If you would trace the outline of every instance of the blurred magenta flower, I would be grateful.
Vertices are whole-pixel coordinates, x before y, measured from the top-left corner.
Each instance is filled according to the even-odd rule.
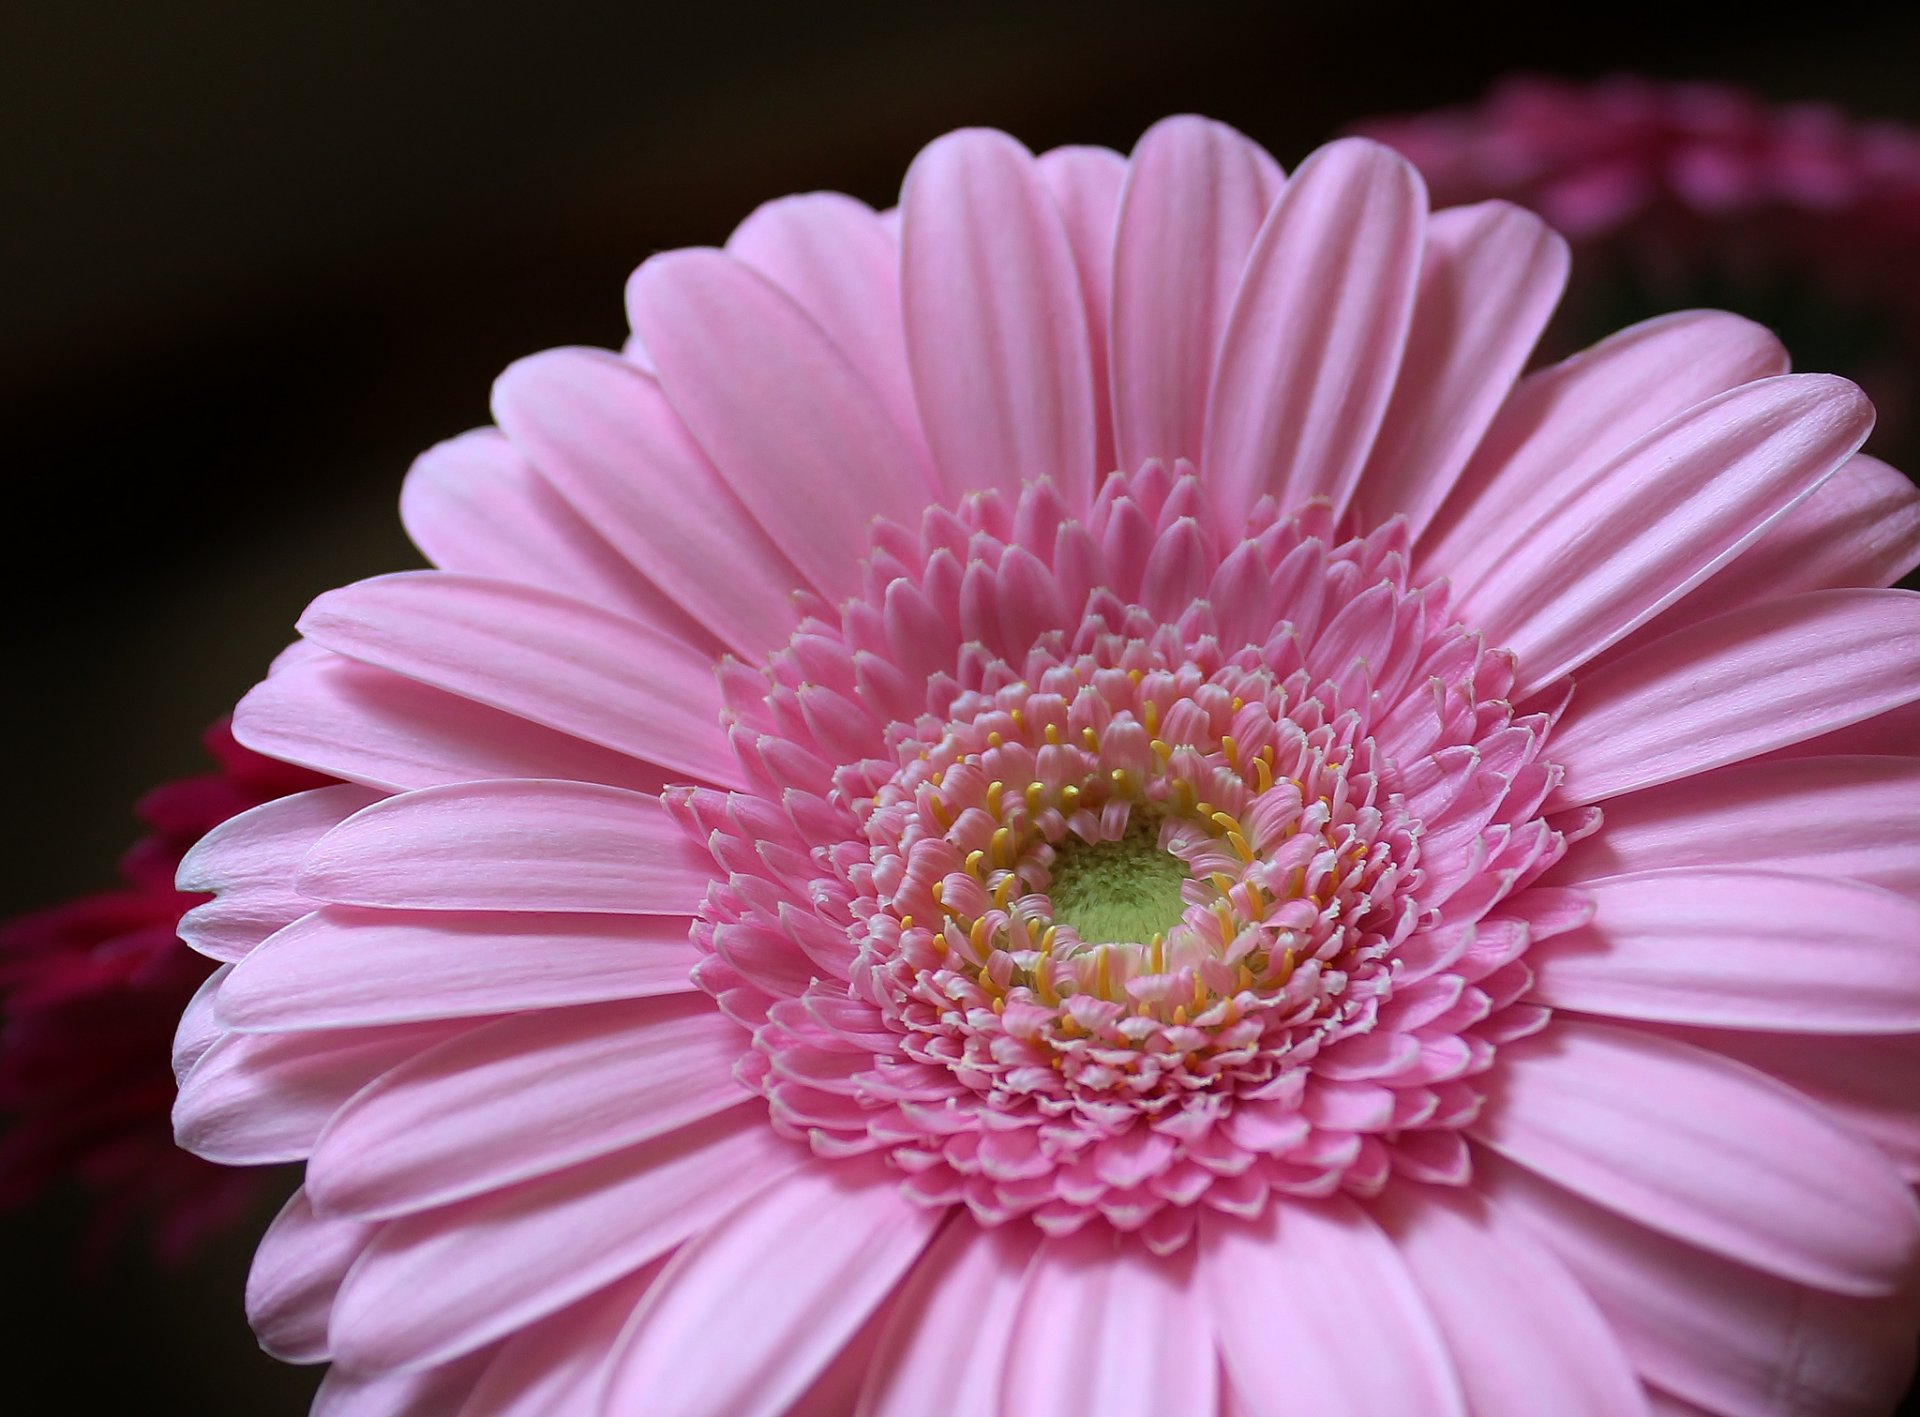
[[[126,1229],[142,1221],[162,1259],[178,1262],[208,1236],[238,1220],[261,1191],[259,1177],[214,1166],[175,1148],[168,1119],[175,1085],[165,1057],[180,1012],[211,971],[207,961],[183,947],[175,931],[180,914],[204,897],[178,892],[173,878],[185,849],[214,826],[241,811],[327,781],[318,774],[269,759],[238,746],[223,719],[204,738],[219,770],[160,786],[143,798],[137,812],[148,833],[121,861],[121,886],[10,921],[0,929],[0,1108],[7,1125],[0,1142],[0,1207],[17,1208],[76,1178],[98,1195],[87,1252],[97,1260]]]
[[[291,1361],[332,1361],[317,1410],[362,1413],[1599,1413],[1869,1410],[1894,1398],[1913,1359],[1920,840],[1910,706],[1920,695],[1920,598],[1882,588],[1920,559],[1920,496],[1860,447],[1872,411],[1846,380],[1794,373],[1764,328],[1714,312],[1659,318],[1521,379],[1566,275],[1565,245],[1537,216],[1501,202],[1436,211],[1409,164],[1360,139],[1324,147],[1291,175],[1230,129],[1189,117],[1155,126],[1132,153],[1027,150],[991,131],[949,134],[912,164],[897,214],[821,193],[763,206],[718,250],[667,252],[634,275],[628,351],[551,351],[507,371],[488,428],[434,448],[409,476],[402,515],[437,570],[377,578],[322,596],[235,719],[242,742],[343,781],[236,816],[188,854],[181,883],[215,893],[181,928],[223,967],[180,1024],[180,1140],[232,1163],[307,1159],[306,1183],[262,1240],[247,1300],[263,1343]]]

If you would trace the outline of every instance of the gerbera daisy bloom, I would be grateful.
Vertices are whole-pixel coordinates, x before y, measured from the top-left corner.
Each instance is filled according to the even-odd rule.
[[[177,1263],[210,1235],[236,1222],[260,1193],[259,1177],[209,1164],[174,1147],[169,1116],[175,1086],[166,1053],[182,1009],[210,974],[208,961],[182,946],[175,929],[182,913],[205,898],[177,890],[173,879],[184,852],[211,828],[243,811],[326,782],[315,773],[255,754],[237,744],[222,719],[203,738],[218,770],[160,785],[136,809],[147,834],[122,858],[121,885],[8,921],[0,930],[0,1105],[7,1127],[0,1139],[0,1208],[24,1207],[62,1183],[78,1179],[98,1196],[86,1247],[89,1262],[97,1261],[130,1226],[144,1221],[159,1258]]]
[[[1906,407],[1920,381],[1920,289],[1911,274],[1920,239],[1920,133],[1893,122],[1861,122],[1824,103],[1774,106],[1734,87],[1620,75],[1587,84],[1533,76],[1505,80],[1480,104],[1364,123],[1359,130],[1398,149],[1419,167],[1437,201],[1451,204],[1502,197],[1532,208],[1577,242],[1582,278],[1547,341],[1570,350],[1614,326],[1623,311],[1653,313],[1687,299],[1726,303],[1790,333],[1795,348],[1857,378],[1881,403],[1875,444],[1912,456],[1915,431]]]
[[[1882,588],[1920,556],[1920,497],[1860,447],[1872,411],[1846,380],[1793,373],[1773,336],[1737,316],[1675,314],[1520,379],[1567,272],[1564,244],[1537,216],[1500,202],[1434,213],[1411,165],[1363,139],[1323,147],[1291,174],[1230,129],[1185,117],[1152,128],[1129,158],[964,130],[920,153],[894,215],[822,193],[763,206],[719,249],[659,254],[631,280],[632,346],[536,355],[499,380],[493,428],[436,447],[410,473],[401,511],[436,570],[379,577],[322,596],[234,720],[242,742],[345,780],[235,818],[188,855],[181,883],[216,894],[182,929],[224,967],[181,1024],[180,1140],[226,1161],[306,1159],[306,1183],[263,1238],[247,1301],[264,1344],[292,1361],[329,1361],[322,1413],[1571,1413],[1865,1411],[1891,1403],[1911,1361],[1920,1139],[1910,1087],[1920,1020],[1920,833],[1907,706],[1920,696],[1920,598]]]

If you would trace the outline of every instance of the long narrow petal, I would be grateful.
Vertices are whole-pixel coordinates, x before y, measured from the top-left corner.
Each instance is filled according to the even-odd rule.
[[[1855,385],[1830,375],[1789,375],[1748,385],[1695,407],[1652,434],[1547,512],[1511,545],[1484,547],[1478,574],[1460,572],[1459,617],[1514,652],[1519,661],[1519,695],[1551,683],[1629,633],[1725,563],[1774,518],[1808,495],[1855,451],[1872,425],[1872,409]]]
[[[711,656],[642,623],[563,596],[512,583],[441,572],[405,572],[364,581],[320,596],[300,618],[301,633],[325,648],[635,757],[726,786],[740,786],[728,743],[718,724],[721,702]]]
[[[397,791],[486,778],[523,777],[565,778],[657,793],[668,781],[666,769],[466,698],[327,651],[281,669],[251,689],[234,711],[235,737],[254,750],[383,791]]]
[[[1575,844],[1554,870],[1552,880],[1580,882],[1668,867],[1746,867],[1869,884],[1920,898],[1920,761],[1892,756],[1840,756],[1782,761],[1744,762],[1607,800],[1604,829]]]
[[[673,1258],[633,1320],[602,1405],[609,1411],[644,1411],[664,1417],[776,1417],[809,1387],[914,1263],[940,1224],[940,1213],[908,1199],[885,1174],[847,1165],[806,1168],[769,1187],[698,1236]],[[727,1325],[725,1362],[689,1362],[721,1320]]]
[[[1218,1327],[1227,1374],[1249,1417],[1289,1417],[1298,1412],[1339,1413],[1346,1417],[1465,1416],[1465,1406],[1442,1336],[1392,1241],[1357,1206],[1344,1199],[1271,1205],[1255,1222],[1241,1222],[1210,1214],[1203,1220],[1199,1263]]]
[[[468,1354],[456,1361],[415,1371],[359,1373],[338,1365],[329,1370],[316,1393],[309,1417],[441,1417],[460,1408],[495,1354],[491,1351]]]
[[[313,909],[315,903],[293,888],[299,863],[314,843],[352,814],[380,799],[378,794],[359,787],[337,786],[291,795],[246,811],[218,825],[186,853],[176,878],[182,891],[215,893],[217,899],[193,908],[179,921],[179,935],[193,948],[218,960],[233,961],[244,957],[265,938]]]
[[[329,1331],[335,1361],[366,1372],[445,1361],[510,1335],[663,1255],[796,1166],[808,1165],[805,1151],[779,1139],[767,1125],[763,1108],[746,1105],[605,1158],[502,1190],[386,1223],[342,1284]]]
[[[1915,1316],[1911,1299],[1852,1299],[1810,1290],[1673,1240],[1591,1204],[1496,1157],[1482,1157],[1478,1175],[1494,1204],[1539,1233],[1604,1313],[1610,1328],[1645,1380],[1728,1417],[1778,1417],[1783,1413],[1820,1413],[1843,1417],[1882,1417],[1898,1399],[1914,1363]]]
[[[505,781],[455,784],[385,799],[343,822],[313,845],[299,874],[298,889],[315,902],[408,909],[686,915],[697,909],[713,871],[711,862],[670,819],[657,799],[613,788],[558,781]]]
[[[1284,181],[1280,168],[1260,147],[1223,124],[1189,115],[1166,119],[1149,129],[1134,148],[1114,235],[1111,343],[1112,397],[1119,468],[1134,470],[1150,459],[1200,461],[1207,404],[1219,344],[1248,253]]]
[[[537,585],[632,616],[646,619],[662,596],[661,588],[641,577],[498,430],[486,427],[440,443],[416,459],[401,487],[400,517],[414,543],[438,568]]]
[[[1750,382],[1788,372],[1786,350],[1771,332],[1751,321],[1724,312],[1696,311],[1666,315],[1628,328],[1582,352],[1527,377],[1515,388],[1420,542],[1423,575],[1460,575],[1484,564],[1486,547],[1511,545],[1554,502],[1582,486],[1636,440],[1696,404]]]
[[[907,174],[901,203],[903,315],[918,408],[947,495],[992,487],[1016,495],[1023,481],[1052,477],[1072,506],[1087,506],[1096,473],[1096,410],[1089,336],[1078,271],[1061,215],[1026,149],[1003,133],[966,129],[940,138],[921,151]]]
[[[342,1279],[374,1234],[374,1226],[357,1221],[316,1216],[303,1189],[296,1189],[261,1237],[246,1281],[245,1304],[248,1321],[264,1350],[288,1363],[316,1363],[328,1358],[327,1326],[334,1298]]]
[[[1676,868],[1608,878],[1585,886],[1597,912],[1588,926],[1550,942],[1528,957],[1536,976],[1534,998],[1556,1008],[1629,1019],[1799,1033],[1892,1033],[1920,1029],[1920,902],[1866,884],[1727,868]]]
[[[457,1417],[554,1417],[593,1413],[606,1380],[609,1357],[617,1338],[662,1268],[657,1261],[519,1332],[502,1343]]]
[[[899,1290],[861,1395],[856,1417],[922,1417],[930,1394],[938,1394],[944,1417],[1000,1417],[1002,1380],[1008,1355],[1018,1334],[1016,1318],[1034,1247],[1014,1240],[1006,1227],[984,1230],[963,1213],[952,1218],[929,1246]]]
[[[1368,457],[1399,370],[1415,299],[1426,221],[1426,194],[1417,173],[1395,154],[1365,140],[1349,139],[1320,148],[1292,177],[1257,238],[1224,331],[1205,425],[1206,473],[1219,504],[1218,529],[1238,535],[1243,514],[1269,492],[1288,511],[1321,494],[1343,509]]]
[[[1920,1218],[1911,1196],[1880,1152],[1827,1122],[1814,1108],[1772,1080],[1721,1057],[1647,1032],[1561,1018],[1544,1034],[1503,1048],[1487,1111],[1474,1128],[1478,1138],[1526,1168],[1638,1222],[1772,1274],[1841,1294],[1885,1295],[1905,1281],[1920,1243]]]
[[[1213,1413],[1217,1404],[1219,1361],[1206,1299],[1200,1293],[1192,1256],[1155,1257],[1138,1241],[1095,1223],[1067,1237],[1044,1241],[1034,1253],[1003,1375],[1002,1411],[1013,1417],[1150,1417],[1173,1412]]]
[[[1644,1417],[1647,1405],[1634,1372],[1601,1312],[1560,1263],[1522,1228],[1471,1193],[1432,1187],[1391,1187],[1372,1211],[1391,1237],[1428,1306],[1454,1359],[1468,1408],[1477,1417]]]
[[[1356,493],[1354,512],[1361,528],[1376,527],[1395,514],[1405,515],[1416,538],[1432,519],[1518,378],[1565,286],[1569,260],[1566,241],[1532,213],[1501,201],[1437,212],[1430,224],[1405,357],[1384,419]]]
[[[688,433],[656,381],[610,352],[588,349],[557,349],[519,360],[502,374],[493,387],[493,413],[503,429],[624,558],[728,648],[757,657],[783,642],[795,622],[790,593],[804,584],[800,570],[780,551]]]
[[[328,1213],[380,1218],[442,1205],[564,1168],[655,1137],[740,1103],[749,1095],[731,1076],[748,1036],[704,997],[629,1001],[541,1011],[499,1020],[416,1055],[351,1099],[323,1132],[308,1163],[307,1187]]]
[[[654,257],[636,271],[628,287],[629,314],[657,364],[668,400],[742,502],[812,585],[833,599],[856,590],[874,516],[911,523],[925,507],[929,476],[919,447],[900,430],[878,395],[815,321],[770,281],[732,257],[712,250],[685,250]]]
[[[1920,596],[1893,590],[1827,590],[1738,610],[1676,632],[1583,676],[1572,704],[1554,731],[1551,753],[1567,772],[1549,804],[1557,808],[1591,803],[1706,771],[1809,739],[1920,699]]]
[[[1095,468],[1102,474],[1118,467],[1115,451],[1110,381],[1111,292],[1115,233],[1119,203],[1127,170],[1127,160],[1112,149],[1071,144],[1039,154],[1035,166],[1060,211],[1079,276],[1089,335],[1090,370],[1095,402]]]

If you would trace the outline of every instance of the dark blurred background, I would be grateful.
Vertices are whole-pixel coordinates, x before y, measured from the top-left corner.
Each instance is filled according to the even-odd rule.
[[[310,596],[343,580],[416,563],[393,514],[399,480],[414,452],[486,419],[489,381],[513,357],[559,343],[618,344],[623,277],[653,249],[718,241],[761,199],[829,187],[887,205],[916,148],[948,127],[993,123],[1035,147],[1090,141],[1125,149],[1159,115],[1197,109],[1239,125],[1290,164],[1323,138],[1367,116],[1471,101],[1512,70],[1589,78],[1617,70],[1733,81],[1775,100],[1825,99],[1865,116],[1920,123],[1920,11],[1910,4],[1821,6],[1783,23],[1721,6],[1284,4],[727,5],[414,3],[385,7],[189,0],[85,6],[38,2],[0,16],[0,427],[5,430],[4,738],[10,748],[0,916],[104,884],[134,832],[128,806],[151,783],[202,768],[196,735],[256,679]],[[131,1246],[93,1277],[71,1277],[82,1206],[70,1197],[0,1225],[0,1336],[11,1412],[298,1413],[313,1379],[258,1355],[239,1310],[249,1233],[169,1274]]]

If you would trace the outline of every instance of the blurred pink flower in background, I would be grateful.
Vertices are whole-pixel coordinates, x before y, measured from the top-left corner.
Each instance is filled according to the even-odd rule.
[[[208,1164],[174,1146],[169,1118],[175,1084],[166,1056],[180,1011],[210,973],[210,964],[180,943],[175,929],[182,912],[205,898],[177,891],[173,880],[183,852],[210,829],[241,811],[327,781],[317,774],[258,755],[236,744],[224,719],[209,729],[204,741],[219,770],[156,787],[137,807],[148,834],[122,859],[121,886],[13,920],[0,929],[0,1105],[7,1127],[0,1139],[0,1206],[16,1209],[75,1179],[96,1195],[88,1257],[96,1262],[126,1229],[144,1222],[160,1257],[176,1263],[211,1234],[239,1220],[260,1192],[260,1177]]]
[[[1566,276],[1565,244],[1536,217],[1502,202],[1435,212],[1410,166],[1364,140],[1322,148],[1290,177],[1237,133],[1190,117],[1155,126],[1132,153],[1027,150],[990,131],[949,134],[914,161],[896,216],[826,193],[768,203],[716,251],[667,252],[633,277],[629,351],[555,350],[507,371],[489,428],[436,447],[409,475],[402,516],[437,570],[376,578],[321,597],[235,722],[248,745],[342,780],[234,817],[188,854],[180,880],[216,895],[181,930],[224,967],[180,1022],[182,1144],[237,1164],[306,1158],[306,1183],[263,1238],[247,1300],[263,1344],[291,1361],[332,1361],[316,1410],[361,1413],[1421,1413],[1866,1412],[1891,1405],[1912,1365],[1920,1121],[1911,1087],[1920,1010],[1920,835],[1909,707],[1920,698],[1920,599],[1884,588],[1920,559],[1920,495],[1860,447],[1872,410],[1844,379],[1794,374],[1764,328],[1710,311],[1651,320],[1522,379]]]

